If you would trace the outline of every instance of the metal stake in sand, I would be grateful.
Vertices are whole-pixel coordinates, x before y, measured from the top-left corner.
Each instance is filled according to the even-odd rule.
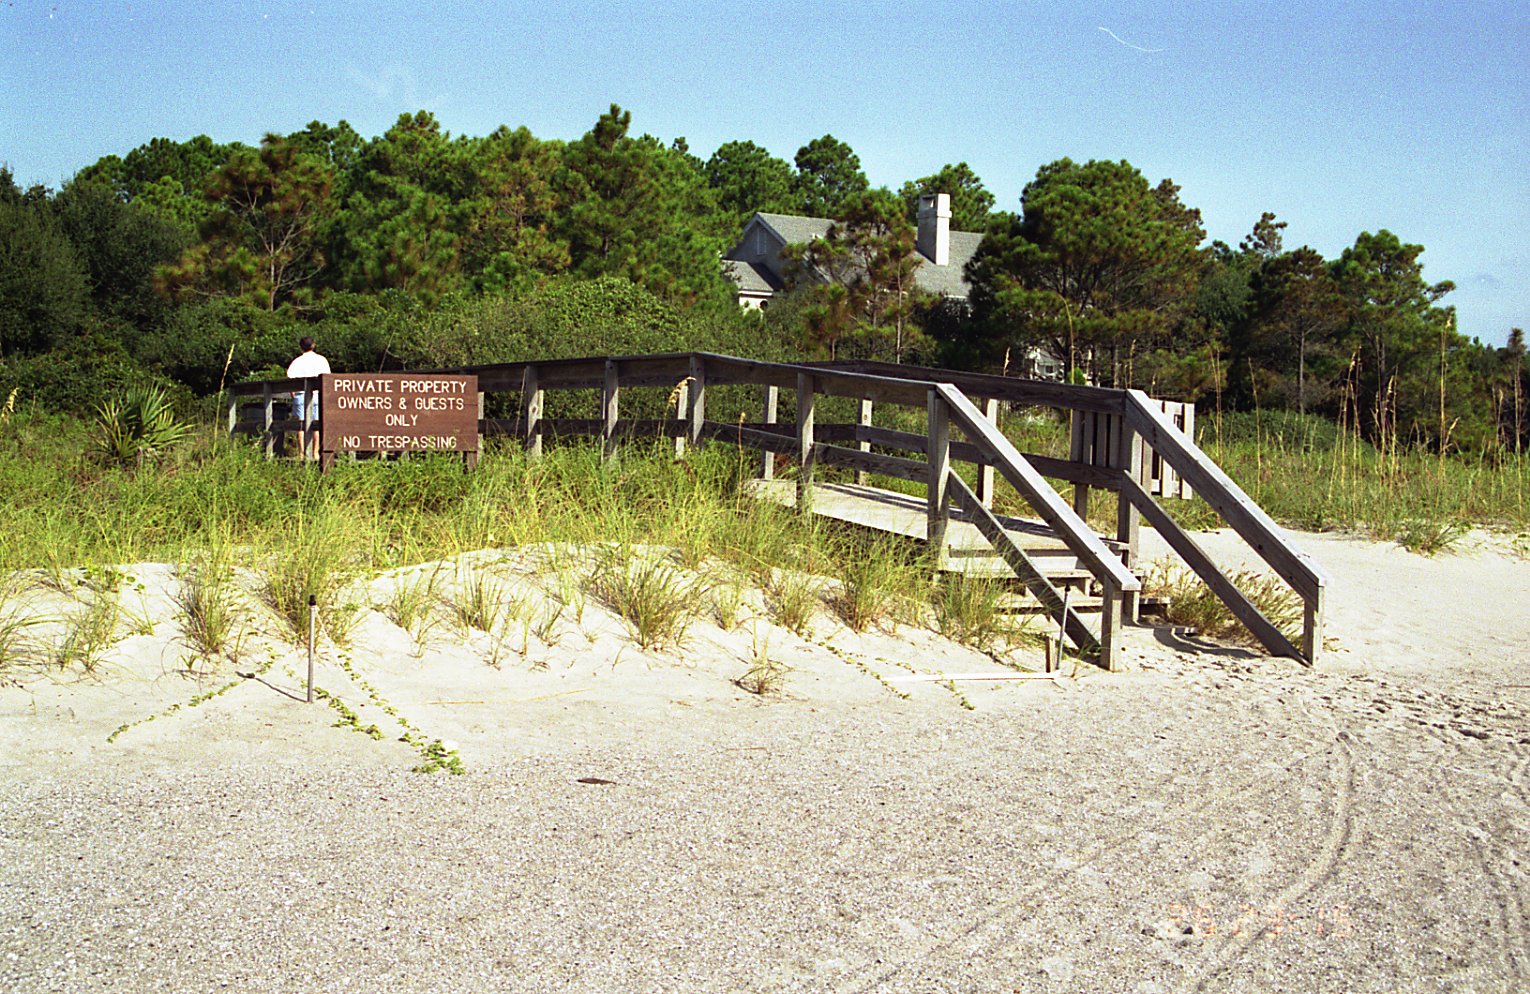
[[[1049,650],[1048,672],[1060,672],[1066,635],[1066,624],[1069,612],[1072,587],[1068,585],[1063,591],[1062,608],[1059,621],[1059,628],[1055,643],[1055,666]]]
[[[316,596],[311,594],[309,600],[308,651],[307,684],[307,703],[313,703],[314,699],[315,638],[317,617],[317,607]]]

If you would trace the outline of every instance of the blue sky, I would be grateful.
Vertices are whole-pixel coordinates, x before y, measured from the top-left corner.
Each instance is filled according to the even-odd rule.
[[[647,3],[264,0],[0,1],[0,156],[21,182],[57,185],[102,155],[127,151],[155,136],[257,142],[263,133],[346,119],[365,136],[380,134],[403,112],[427,108],[454,134],[484,134],[503,122],[548,138],[576,138],[614,101],[633,112],[634,129],[669,139],[683,134],[703,158],[725,140],[751,139],[787,160],[810,139],[829,132],[854,147],[873,183],[894,186],[959,160],[968,162],[1009,210],[1039,166],[1060,157],[1128,159],[1154,181],[1170,176],[1202,213],[1210,236],[1235,244],[1265,209],[1288,221],[1287,247],[1308,244],[1332,258],[1364,230],[1384,228],[1425,247],[1426,278],[1455,281],[1460,330],[1497,344],[1530,317],[1530,5],[1519,3],[1309,3],[755,2]]]

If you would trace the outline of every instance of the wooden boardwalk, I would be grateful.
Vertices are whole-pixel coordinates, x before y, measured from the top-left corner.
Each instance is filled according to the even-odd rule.
[[[1108,670],[1120,659],[1120,627],[1136,618],[1143,588],[1137,562],[1139,525],[1150,525],[1270,652],[1314,663],[1322,648],[1326,577],[1194,442],[1188,412],[1134,390],[1091,387],[876,362],[780,363],[700,352],[556,359],[421,371],[478,378],[480,435],[515,435],[534,456],[547,438],[594,437],[610,459],[627,437],[670,438],[677,458],[691,447],[716,442],[761,453],[759,496],[791,506],[804,491],[817,515],[927,543],[940,567],[973,575],[1011,576],[1060,625],[1067,641]],[[1188,497],[1193,489],[1304,602],[1300,646],[1263,614],[1164,508],[1159,499]],[[257,436],[271,455],[286,434],[316,427],[276,414],[291,391],[322,389],[322,381],[301,378],[232,385],[228,390],[228,431]],[[1073,424],[1069,458],[1019,451],[998,425],[1001,406],[1056,409]],[[761,389],[758,421],[730,410],[722,421],[708,416],[708,394],[712,387]],[[544,404],[548,391],[595,391],[598,417],[545,417]],[[924,489],[923,497],[814,478],[820,467],[912,482]],[[1087,519],[1091,491],[1119,493],[1115,527],[1099,535]],[[1006,480],[1036,520],[995,516],[990,508],[996,479]],[[645,390],[668,398],[663,418],[622,418],[623,398]],[[514,417],[484,417],[483,397],[492,393],[519,398]],[[826,422],[819,398],[856,402],[855,421]],[[1099,603],[1097,623],[1080,620],[1081,599],[1068,597],[1070,588]],[[975,465],[979,482],[973,488],[952,463]],[[778,460],[793,467],[795,479],[772,480]],[[873,404],[905,412],[877,423]],[[1054,481],[1072,485],[1072,502],[1060,498]],[[923,421],[924,431],[910,431],[910,411]]]
[[[811,513],[851,525],[926,542],[929,518],[926,498],[864,485],[814,482],[810,502]],[[1047,576],[1060,580],[1083,580],[1091,576],[1068,546],[1040,521],[995,515],[1013,541],[1031,557]],[[992,546],[966,512],[954,507],[945,537],[950,552],[942,570],[983,577],[1014,579],[1014,571],[993,551]],[[750,494],[793,508],[797,502],[797,486],[794,480],[754,480],[747,483]]]

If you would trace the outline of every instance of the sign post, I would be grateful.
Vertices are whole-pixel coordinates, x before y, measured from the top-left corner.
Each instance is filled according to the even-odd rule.
[[[328,374],[320,377],[320,448],[322,469],[331,468],[338,453],[372,452],[376,453],[439,452],[463,455],[469,469],[476,466],[479,444],[479,417],[477,376],[404,373],[368,373],[364,374]]]

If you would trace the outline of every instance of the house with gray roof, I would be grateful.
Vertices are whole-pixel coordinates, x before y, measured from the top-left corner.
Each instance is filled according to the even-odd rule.
[[[724,259],[725,274],[737,284],[739,305],[752,309],[764,308],[775,294],[785,288],[785,267],[780,252],[787,246],[826,237],[834,220],[827,218],[761,213],[756,213],[747,224],[739,241]],[[937,296],[965,300],[969,293],[963,270],[980,245],[983,234],[950,230],[951,211],[949,194],[921,195],[917,217],[916,250],[922,261],[914,273],[915,284],[922,290]]]

